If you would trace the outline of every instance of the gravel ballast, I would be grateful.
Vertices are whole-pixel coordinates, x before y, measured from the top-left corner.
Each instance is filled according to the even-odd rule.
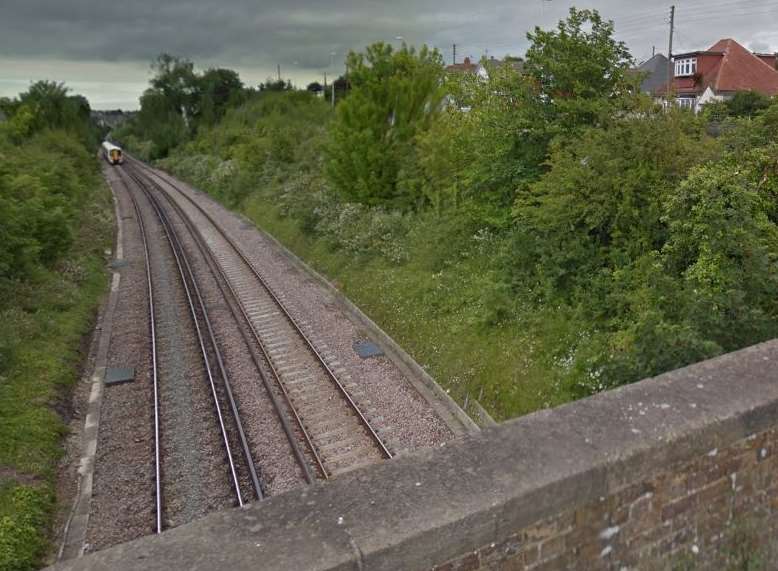
[[[170,245],[150,201],[129,177],[127,164],[109,177],[124,227],[125,258],[108,357],[108,367],[134,367],[135,381],[104,388],[86,550],[95,550],[155,532],[153,416],[150,329],[144,255],[141,235],[129,191],[135,195],[148,235],[156,305],[161,419],[164,527],[175,526],[236,503],[198,340]],[[314,477],[320,476],[269,364],[253,338],[253,332],[232,298],[224,298],[228,282],[216,272],[170,200],[186,211],[188,202],[181,193],[196,201],[237,244],[283,302],[327,363],[336,363],[338,374],[371,425],[395,455],[421,448],[441,445],[455,435],[390,358],[383,356],[361,359],[354,350],[355,343],[368,340],[363,328],[341,309],[332,293],[292,264],[269,238],[208,197],[154,169],[152,179],[164,189],[158,200],[176,230],[203,297],[264,494],[277,495],[305,485],[305,479],[268,391],[289,422],[288,426]],[[254,501],[246,475],[238,474],[245,501]],[[212,347],[205,350],[213,358]]]
[[[452,437],[453,433],[411,385],[398,368],[389,358],[382,356],[363,360],[355,352],[354,343],[365,340],[364,332],[339,307],[333,296],[308,275],[295,268],[277,247],[254,228],[247,225],[244,219],[228,210],[206,195],[156,169],[149,169],[156,174],[156,179],[175,197],[177,192],[184,192],[204,209],[234,241],[241,245],[243,251],[275,291],[283,292],[285,303],[295,318],[306,322],[324,352],[332,354],[340,363],[355,383],[364,390],[371,402],[367,408],[372,419],[380,417],[385,429],[397,443],[397,452],[404,452],[426,447],[439,445]]]

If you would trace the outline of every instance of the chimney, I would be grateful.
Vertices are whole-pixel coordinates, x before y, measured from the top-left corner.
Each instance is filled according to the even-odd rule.
[[[471,61],[469,57],[465,57],[464,60],[464,65],[469,66],[471,65]]]

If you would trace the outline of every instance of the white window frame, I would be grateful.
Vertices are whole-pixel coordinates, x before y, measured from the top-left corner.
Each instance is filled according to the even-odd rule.
[[[689,57],[675,60],[675,77],[680,77],[691,76],[696,74],[697,68],[697,57]]]
[[[696,104],[696,97],[678,97],[676,100],[677,104],[680,108],[685,109],[695,110]]]

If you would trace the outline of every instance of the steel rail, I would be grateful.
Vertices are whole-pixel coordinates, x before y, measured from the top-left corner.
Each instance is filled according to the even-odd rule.
[[[161,477],[160,444],[160,422],[158,374],[155,314],[153,295],[153,285],[147,236],[140,209],[134,196],[127,184],[123,181],[130,197],[138,222],[143,244],[149,304],[151,349],[154,411],[154,438],[155,474],[156,530],[156,534],[160,534],[162,530],[162,500]]]
[[[270,368],[284,397],[287,406],[295,418],[296,424],[313,456],[322,475],[326,480],[329,476],[308,432],[291,400],[285,386],[280,382],[278,373],[270,358],[265,344],[260,338],[251,321],[244,303],[243,303],[199,231],[180,206],[168,194],[163,192],[167,202],[179,215],[194,238],[199,250],[207,262],[225,299],[236,323],[244,322],[251,333],[251,339],[242,327],[238,328],[247,346],[256,343],[264,357],[266,365]],[[308,484],[313,483],[314,478],[283,410],[262,367],[254,353],[250,351],[250,355],[281,424],[297,462],[303,472],[303,476]]]
[[[144,190],[154,204],[164,216],[171,233],[177,244],[191,280],[208,330],[209,336],[217,361],[230,407],[239,436],[244,457],[248,467],[253,487],[258,499],[264,499],[264,493],[256,470],[256,466],[246,437],[241,418],[231,385],[230,378],[225,367],[222,352],[218,345],[215,332],[205,303],[186,252],[172,223],[154,195],[144,187]],[[191,232],[191,226],[187,224],[188,220],[183,218],[187,227]],[[197,236],[193,236],[197,242]]]
[[[243,455],[249,471],[250,477],[257,499],[264,499],[264,493],[256,470],[256,466],[245,433],[237,404],[232,389],[230,379],[225,367],[222,353],[217,341],[216,336],[204,299],[187,255],[173,224],[155,196],[146,188],[140,178],[135,178],[137,174],[133,172],[131,176],[137,180],[161,217],[165,219],[164,223],[175,241],[193,286],[208,332],[208,336],[215,355],[231,412],[237,429]]]
[[[268,293],[299,335],[305,342],[310,350],[324,369],[329,377],[349,404],[378,447],[386,458],[392,458],[392,454],[375,431],[345,388],[311,341],[259,271],[243,252],[239,245],[223,231],[210,214],[185,193],[180,190],[175,184],[165,181],[199,211],[211,224],[238,255]],[[148,175],[147,176],[161,192],[167,192]],[[147,166],[136,159],[132,159],[134,163],[140,164],[143,170],[148,170]]]
[[[126,172],[126,176],[133,180],[150,202],[161,222],[175,259],[180,278],[185,291],[187,301],[193,321],[210,386],[212,396],[216,410],[219,425],[226,453],[232,481],[239,507],[244,505],[236,468],[227,432],[223,414],[216,389],[212,368],[205,344],[202,330],[200,326],[192,296],[192,293],[188,285],[181,260],[162,216],[146,190],[130,173]]]

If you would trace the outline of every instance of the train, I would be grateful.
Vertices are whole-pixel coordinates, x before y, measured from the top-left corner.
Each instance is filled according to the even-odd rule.
[[[111,165],[122,164],[124,161],[122,149],[108,141],[104,141],[102,144],[103,155],[106,161]]]

